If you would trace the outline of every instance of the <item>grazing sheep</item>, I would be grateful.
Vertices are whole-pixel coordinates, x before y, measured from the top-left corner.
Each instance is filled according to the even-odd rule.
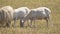
[[[26,7],[21,7],[14,10],[15,11],[14,14],[14,28],[16,25],[16,20],[20,19],[20,27],[23,27],[23,25],[21,21],[25,15],[26,15],[31,11]]]
[[[11,22],[13,18],[13,15],[14,11],[12,7],[10,6],[5,6],[1,8],[0,11],[0,24],[4,25],[2,24],[6,23],[6,27],[7,25],[9,27]]]
[[[32,9],[31,9],[30,13],[23,18],[22,23],[24,24],[25,21],[29,19],[31,20],[31,24],[32,24],[32,20],[34,20],[34,24],[36,19],[41,20],[43,19],[46,20],[47,24],[48,27],[48,21],[50,18],[50,14],[51,12],[49,8],[45,7],[38,7],[40,8]]]

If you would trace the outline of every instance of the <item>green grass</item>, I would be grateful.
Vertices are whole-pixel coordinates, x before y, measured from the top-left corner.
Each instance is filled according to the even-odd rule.
[[[17,23],[16,27],[17,26],[16,28],[12,27],[13,23],[12,24],[10,28],[5,27],[7,28],[0,28],[0,34],[60,34],[60,0],[0,0],[0,8],[4,6],[10,5],[11,6],[14,8],[22,7],[25,6],[31,8],[29,9],[34,8],[35,8],[44,6],[50,8],[51,10],[51,22],[49,22],[49,28],[46,27],[46,23],[43,19],[43,21],[39,20],[39,22],[37,19],[36,23],[37,27],[35,28],[30,28],[30,27],[26,25],[28,23],[25,23],[25,26],[27,26],[27,29],[26,27],[22,28],[19,27],[19,21],[17,21],[16,25]],[[51,26],[52,24],[50,23],[53,23],[53,27]]]

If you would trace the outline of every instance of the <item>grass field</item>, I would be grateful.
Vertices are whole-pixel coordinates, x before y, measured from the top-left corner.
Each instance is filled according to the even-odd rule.
[[[38,20],[36,22],[37,27],[35,28],[30,28],[30,27],[26,25],[26,24],[25,22],[25,26],[27,26],[27,29],[26,27],[22,28],[19,27],[19,21],[17,21],[16,25],[17,23],[17,27],[16,28],[12,27],[13,23],[13,21],[11,27],[10,28],[4,27],[6,28],[1,27],[0,30],[0,34],[60,34],[60,0],[0,0],[0,8],[4,6],[10,5],[11,6],[14,8],[16,8],[26,6],[30,8],[31,10],[31,8],[35,8],[43,6],[47,7],[51,9],[51,22],[49,22],[49,28],[46,27],[46,22],[43,20],[44,21]],[[51,26],[52,24],[53,22],[53,26]]]

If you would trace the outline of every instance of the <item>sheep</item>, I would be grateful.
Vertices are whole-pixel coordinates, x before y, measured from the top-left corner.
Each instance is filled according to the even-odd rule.
[[[19,20],[20,18],[20,27],[23,27],[23,25],[21,21],[25,15],[27,15],[30,11],[30,9],[26,7],[21,7],[14,10],[14,17],[13,15],[14,19],[14,28],[16,25],[16,20]]]
[[[33,19],[35,24],[35,20],[38,20],[36,19],[41,20],[43,19],[46,20],[47,24],[47,28],[48,26],[48,21],[50,18],[50,14],[51,12],[49,8],[45,7],[38,7],[40,8],[32,9],[31,9],[30,13],[25,16],[24,17],[22,20],[23,25],[25,21],[29,19],[31,20],[31,24],[32,24]]]
[[[0,9],[0,24],[4,25],[2,24],[6,23],[6,26],[9,27],[10,27],[11,22],[13,19],[13,15],[14,11],[12,7],[10,6],[5,6],[1,8]]]

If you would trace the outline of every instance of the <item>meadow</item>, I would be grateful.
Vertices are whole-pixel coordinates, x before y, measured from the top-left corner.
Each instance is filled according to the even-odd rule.
[[[24,24],[25,27],[22,28],[20,28],[20,26],[19,26],[19,20],[18,19],[16,25],[17,27],[15,28],[13,27],[14,23],[13,23],[13,20],[11,24],[11,27],[10,28],[7,28],[7,27],[4,28],[4,27],[0,27],[0,34],[60,34],[60,0],[0,0],[0,8],[4,6],[8,6],[9,5],[12,6],[13,8],[23,7],[24,6],[28,7],[29,8],[31,9],[31,8],[43,7],[44,6],[44,7],[47,7],[50,8],[51,11],[51,22],[49,22],[48,28],[46,27],[46,23],[45,20],[42,20],[42,21],[41,20],[36,20],[36,25],[37,27],[36,28],[30,28],[29,26],[27,26],[27,23]],[[52,26],[52,24],[54,25]],[[27,27],[26,26],[27,26]]]

